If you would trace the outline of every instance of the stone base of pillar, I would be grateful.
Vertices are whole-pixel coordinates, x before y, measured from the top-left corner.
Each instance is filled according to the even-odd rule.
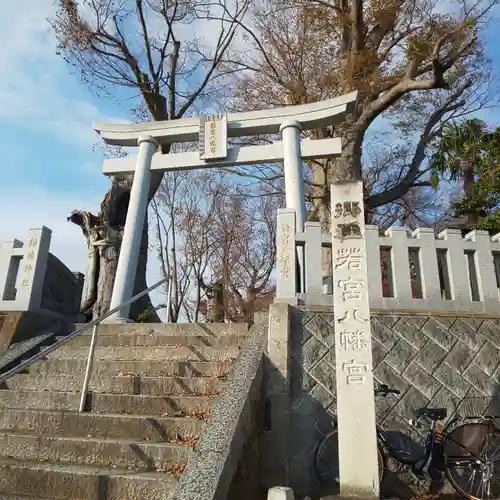
[[[135,323],[134,321],[128,318],[111,315],[111,316],[107,318],[100,323],[104,324],[120,324]]]
[[[267,500],[295,500],[294,494],[292,489],[288,487],[274,487],[269,489],[268,493]]]

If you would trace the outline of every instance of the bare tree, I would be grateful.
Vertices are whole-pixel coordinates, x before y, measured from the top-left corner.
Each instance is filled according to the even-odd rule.
[[[166,174],[151,205],[157,245],[156,247],[162,275],[173,280],[169,305],[169,317],[172,322],[177,322],[181,313],[185,314],[188,320],[198,322],[201,301],[205,287],[205,280],[211,279],[210,263],[213,255],[216,242],[213,237],[212,222],[219,180],[216,172],[208,170],[191,172],[174,172]]]
[[[248,8],[249,0],[233,0],[212,5],[203,0],[56,0],[56,15],[51,23],[59,42],[59,50],[65,60],[79,72],[82,80],[100,95],[121,103],[130,102],[130,111],[137,121],[178,119],[212,99],[218,90],[218,83],[229,72],[220,64],[231,46],[238,26]],[[91,252],[86,276],[92,276],[92,286],[87,286],[84,301],[88,317],[96,317],[105,312],[109,306],[131,188],[132,176],[115,176],[96,216],[81,210],[73,212],[68,219],[82,227]],[[135,283],[134,293],[146,288],[146,271],[148,240],[146,221]],[[131,314],[133,318],[152,305],[148,296],[131,306]],[[162,179],[161,173],[153,173],[150,193],[150,201],[159,187]],[[205,41],[198,35],[202,30],[210,35],[211,40]],[[161,144],[161,150],[165,155],[170,149],[170,144]],[[217,24],[211,18],[217,17],[221,20]]]
[[[329,185],[336,180],[361,179],[371,165],[362,157],[367,133],[382,120],[391,127],[392,143],[404,146],[398,161],[391,165],[386,175],[365,189],[366,214],[370,215],[379,208],[403,197],[412,189],[430,185],[425,154],[442,131],[443,123],[458,115],[472,112],[487,104],[492,95],[489,91],[490,66],[484,55],[480,35],[497,0],[447,2],[447,11],[435,0],[351,0],[272,0],[257,8],[251,22],[245,23],[245,32],[254,49],[225,62],[229,66],[245,68],[245,73],[238,77],[239,91],[237,104],[244,109],[307,103],[333,97],[354,90],[360,91],[356,113],[342,124],[313,131],[313,138],[340,136],[343,141],[343,154],[335,159],[309,162],[309,198],[318,219],[326,224],[329,219]]]
[[[255,312],[267,308],[274,295],[274,286],[271,279],[276,257],[275,239],[276,235],[276,210],[282,199],[261,189],[260,196],[252,197],[248,186],[243,185],[220,194],[215,209],[214,223],[215,239],[218,243],[214,256],[214,271],[224,289],[224,307],[226,320],[232,322],[242,321],[252,323]]]
[[[170,315],[175,322],[181,312],[190,321],[197,321],[203,318],[207,321],[252,322],[254,313],[267,307],[274,296],[272,277],[275,261],[275,241],[276,209],[282,200],[273,193],[241,182],[239,177],[215,170],[201,170],[188,173],[171,173],[166,176],[152,204],[157,237],[157,249],[164,277],[174,276],[175,284]]]

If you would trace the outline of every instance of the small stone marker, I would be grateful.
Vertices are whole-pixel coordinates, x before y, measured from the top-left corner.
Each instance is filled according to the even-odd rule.
[[[278,487],[273,487],[269,489],[268,493],[267,500],[295,500],[294,494],[292,488],[286,487],[276,486]]]
[[[367,276],[367,265],[364,229],[363,187],[361,182],[347,182],[331,185],[332,211],[332,244],[336,371],[339,458],[340,492],[341,496],[364,498],[378,498],[379,494],[378,459],[375,420],[374,387],[373,383],[370,316]]]

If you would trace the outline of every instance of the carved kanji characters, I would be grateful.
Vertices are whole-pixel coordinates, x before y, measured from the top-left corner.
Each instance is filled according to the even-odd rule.
[[[365,375],[368,371],[368,363],[358,362],[352,359],[346,363],[343,363],[342,370],[347,373],[347,384],[363,384],[365,380]]]
[[[364,282],[360,280],[355,280],[350,277],[348,279],[342,280],[338,280],[337,285],[343,289],[342,296],[344,301],[347,299],[353,299],[360,300],[364,287]]]
[[[342,241],[346,239],[361,239],[362,237],[361,231],[358,223],[347,223],[345,224],[337,224],[335,232],[334,238]]]
[[[335,268],[338,269],[346,266],[349,270],[362,270],[362,254],[360,248],[339,248],[337,252],[335,264]]]
[[[340,345],[342,350],[362,351],[367,348],[366,336],[366,332],[360,329],[352,331],[342,331],[340,334]]]
[[[343,312],[345,313],[336,320],[339,324],[340,324],[352,318],[360,323],[365,324],[369,321],[361,315],[358,310],[358,309],[351,310],[353,311],[347,310]]]
[[[361,210],[359,206],[359,202],[354,202],[346,201],[348,202],[338,203],[335,204],[334,215],[335,218],[338,218],[342,216],[347,217],[352,217],[356,218],[361,212]]]

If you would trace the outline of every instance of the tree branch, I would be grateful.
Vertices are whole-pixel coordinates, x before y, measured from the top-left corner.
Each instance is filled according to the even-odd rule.
[[[456,101],[472,84],[472,80],[467,80],[464,84],[446,99],[431,115],[418,142],[411,164],[404,178],[395,186],[381,193],[369,197],[366,201],[368,207],[373,208],[390,203],[399,198],[403,197],[421,174],[420,167],[426,155],[425,151],[428,144],[434,136],[432,132],[435,127],[445,114],[464,105],[464,100]]]

